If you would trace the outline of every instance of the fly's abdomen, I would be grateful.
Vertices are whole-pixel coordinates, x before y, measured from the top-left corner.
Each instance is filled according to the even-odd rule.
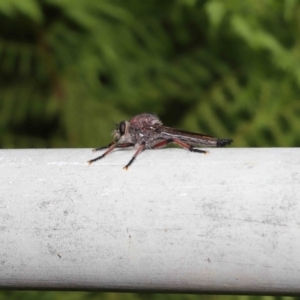
[[[234,141],[232,139],[218,139],[217,142],[217,147],[222,147],[230,144]]]

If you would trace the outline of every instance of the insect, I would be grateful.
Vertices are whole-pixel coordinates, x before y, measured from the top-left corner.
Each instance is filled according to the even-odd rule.
[[[126,148],[133,147],[137,150],[124,169],[127,170],[141,152],[146,149],[155,149],[163,147],[170,143],[174,143],[192,152],[202,153],[206,154],[207,151],[196,149],[195,146],[200,146],[221,147],[233,142],[233,139],[220,139],[207,135],[196,133],[186,131],[164,126],[160,119],[154,114],[144,113],[135,116],[128,121],[123,121],[116,125],[116,129],[112,133],[114,141],[108,145],[100,148],[93,149],[93,152],[101,150],[107,149],[102,155],[88,161],[89,164],[101,159],[111,152],[116,148]]]

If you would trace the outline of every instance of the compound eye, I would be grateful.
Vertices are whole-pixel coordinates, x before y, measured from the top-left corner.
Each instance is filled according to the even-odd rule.
[[[125,121],[122,121],[119,125],[118,131],[119,129],[120,136],[124,135],[126,129],[126,125]]]

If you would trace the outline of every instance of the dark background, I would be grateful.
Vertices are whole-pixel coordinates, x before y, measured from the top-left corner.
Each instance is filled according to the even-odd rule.
[[[234,147],[300,147],[300,2],[296,0],[277,1],[249,0],[210,0],[204,1],[188,0],[31,0],[0,1],[0,148],[98,147],[109,143],[114,124],[143,112],[156,112],[166,125],[222,137],[234,138]],[[172,299],[220,298],[218,296],[115,294],[111,293],[30,292],[7,291],[0,293],[0,299],[136,299]],[[227,299],[240,298],[252,298],[245,296],[222,296]]]

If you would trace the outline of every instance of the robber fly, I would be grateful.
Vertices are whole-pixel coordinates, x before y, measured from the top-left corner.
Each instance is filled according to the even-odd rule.
[[[146,149],[155,149],[163,147],[170,143],[174,143],[192,152],[203,153],[207,153],[207,151],[196,149],[195,146],[202,146],[221,147],[231,143],[233,139],[220,139],[207,135],[185,131],[164,126],[160,119],[156,115],[148,113],[144,113],[135,116],[128,121],[123,121],[116,125],[116,129],[112,133],[114,141],[107,146],[93,149],[93,152],[101,150],[107,149],[102,155],[88,161],[89,165],[96,161],[105,157],[105,156],[116,148],[125,148],[134,147],[136,151],[132,158],[124,168],[127,170],[141,152]]]

